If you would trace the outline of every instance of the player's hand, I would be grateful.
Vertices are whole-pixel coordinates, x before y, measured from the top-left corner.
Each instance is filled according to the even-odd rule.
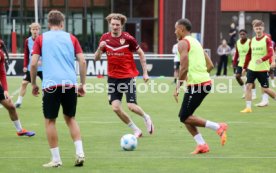
[[[85,85],[81,84],[78,86],[78,97],[82,97],[85,96],[85,92],[86,94],[85,89]]]
[[[11,101],[11,97],[9,95],[8,91],[4,91],[4,95],[7,100]]]
[[[275,68],[276,66],[275,62],[272,62],[270,66],[271,68]]]
[[[99,45],[99,49],[100,49],[104,48],[107,44],[106,45],[106,41],[101,41]]]
[[[178,103],[178,102],[179,88],[177,86],[176,88],[173,95],[176,102]]]
[[[37,97],[40,93],[39,91],[39,87],[36,85],[32,85],[32,94]]]
[[[256,59],[256,64],[260,64],[264,61],[262,59],[258,59],[257,61]]]
[[[23,69],[24,74],[25,73],[27,72],[27,68],[25,66]]]
[[[143,74],[143,79],[145,83],[148,82],[149,78],[148,74]]]
[[[242,72],[242,76],[245,76],[246,73],[246,69],[243,69]]]

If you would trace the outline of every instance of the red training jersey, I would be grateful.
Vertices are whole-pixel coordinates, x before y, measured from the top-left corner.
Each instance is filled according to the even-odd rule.
[[[101,50],[106,53],[107,57],[108,65],[108,76],[114,78],[131,78],[136,77],[139,73],[136,67],[135,60],[134,62],[133,52],[135,52],[140,48],[135,38],[128,33],[126,32],[122,32],[121,36],[117,37],[112,37],[110,32],[103,34],[99,42],[104,41],[106,42],[106,46]]]
[[[5,59],[3,51],[0,49],[0,84],[2,87],[4,91],[8,91],[8,87],[6,78],[5,63]]]

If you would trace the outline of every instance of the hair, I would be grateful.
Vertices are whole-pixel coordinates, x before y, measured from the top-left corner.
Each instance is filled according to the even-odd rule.
[[[240,28],[239,33],[243,32],[247,34],[247,31],[245,29],[241,29]]]
[[[256,19],[252,21],[252,26],[255,27],[264,26],[264,22],[262,20]]]
[[[36,27],[40,29],[41,27],[39,23],[33,22],[35,23],[33,23],[29,25],[29,29],[34,28],[32,27]]]
[[[184,26],[187,30],[187,31],[191,31],[192,27],[192,25],[190,21],[191,20],[185,19],[179,19],[177,22],[178,25],[180,25]]]
[[[64,14],[57,10],[51,10],[48,14],[48,22],[50,25],[59,26],[63,23],[65,18]]]
[[[125,15],[118,13],[113,13],[109,14],[106,18],[106,19],[108,22],[109,24],[111,21],[111,19],[118,20],[120,20],[122,25],[126,25],[125,24],[127,21],[127,17]]]

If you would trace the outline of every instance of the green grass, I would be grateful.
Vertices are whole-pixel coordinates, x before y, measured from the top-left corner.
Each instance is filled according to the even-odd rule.
[[[31,95],[31,87],[28,85],[28,92],[24,98],[22,107],[18,111],[23,126],[36,132],[36,136],[31,138],[25,137],[17,137],[13,126],[6,110],[0,107],[0,172],[7,173],[18,172],[23,173],[58,172],[71,173],[69,172],[94,173],[181,173],[185,172],[206,173],[273,173],[276,169],[275,107],[276,103],[271,99],[269,107],[261,108],[253,107],[253,114],[242,114],[238,112],[245,107],[245,101],[240,99],[242,92],[234,79],[233,83],[232,93],[211,93],[204,101],[195,114],[206,119],[219,122],[224,121],[229,124],[228,141],[225,147],[221,147],[217,134],[209,129],[199,129],[212,150],[207,154],[193,156],[189,154],[194,148],[196,144],[183,125],[179,122],[178,114],[181,103],[176,104],[172,96],[174,87],[171,83],[172,79],[165,78],[163,79],[153,79],[157,82],[168,84],[170,91],[162,94],[144,93],[138,93],[138,103],[146,112],[152,116],[156,130],[153,136],[147,134],[143,120],[129,111],[125,106],[124,100],[124,107],[134,121],[143,131],[144,136],[138,140],[138,149],[132,152],[121,151],[119,143],[121,136],[133,132],[116,117],[108,103],[106,93],[89,93],[78,101],[77,119],[81,129],[86,157],[85,167],[79,168],[73,167],[74,157],[74,147],[67,128],[60,113],[57,124],[61,154],[63,166],[57,169],[45,169],[41,165],[49,161],[50,154],[44,128],[44,120],[41,108],[41,96],[37,98]],[[20,87],[21,78],[9,78],[10,94]],[[88,78],[87,82],[95,84],[101,82],[105,83],[105,79]],[[219,83],[232,83],[225,79],[216,79],[214,87],[218,87]],[[260,93],[258,93],[258,99],[252,102],[257,103],[260,99]],[[12,99],[16,101],[17,95]],[[183,91],[179,99],[182,99]]]

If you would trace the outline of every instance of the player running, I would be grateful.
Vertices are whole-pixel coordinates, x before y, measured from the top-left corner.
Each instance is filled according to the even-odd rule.
[[[179,81],[175,90],[174,95],[177,102],[178,102],[179,89],[184,80],[186,80],[188,85],[187,90],[185,93],[181,108],[179,114],[180,121],[185,124],[186,128],[193,137],[197,144],[196,149],[190,154],[197,154],[209,152],[209,147],[199,132],[197,127],[203,127],[208,128],[215,131],[220,137],[222,146],[226,143],[227,137],[226,133],[228,126],[226,123],[218,123],[207,120],[207,121],[196,116],[195,116],[194,112],[211,90],[211,79],[209,73],[214,67],[212,62],[210,58],[204,51],[201,45],[195,38],[191,37],[191,22],[187,19],[179,19],[175,25],[175,33],[178,39],[180,40],[178,44],[178,50],[180,54],[180,66]]]
[[[136,125],[129,117],[122,107],[122,102],[121,102],[124,92],[126,96],[127,105],[129,110],[144,118],[145,125],[149,134],[153,134],[154,130],[154,126],[152,121],[150,117],[141,107],[137,105],[136,89],[136,85],[135,78],[139,73],[136,67],[133,56],[133,52],[137,52],[140,58],[141,65],[143,69],[143,78],[146,83],[149,79],[147,71],[146,62],[145,56],[143,51],[137,43],[136,39],[128,33],[122,31],[125,24],[127,20],[126,16],[116,13],[111,13],[105,18],[108,22],[110,28],[110,32],[103,34],[100,40],[99,46],[95,54],[95,60],[100,60],[103,53],[106,53],[107,57],[108,67],[108,98],[113,110],[122,121],[130,127],[133,131],[135,136],[138,138],[142,136],[142,130],[136,126]]]

